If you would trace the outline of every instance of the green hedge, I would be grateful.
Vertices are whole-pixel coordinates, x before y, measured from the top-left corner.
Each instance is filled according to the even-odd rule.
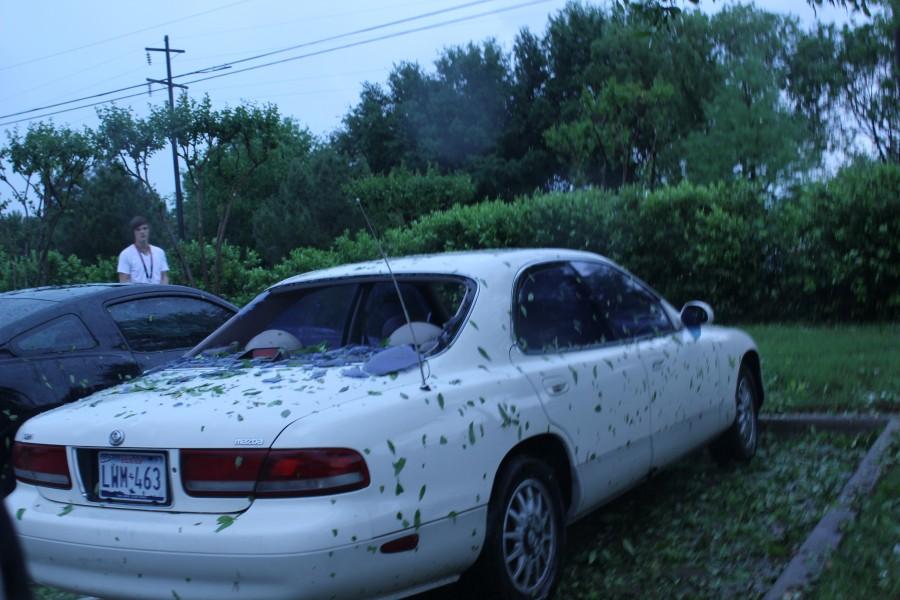
[[[775,201],[747,184],[701,186],[682,184],[650,192],[632,187],[615,192],[592,190],[537,195],[512,202],[490,201],[436,211],[404,227],[386,230],[383,235],[387,252],[392,256],[468,249],[514,247],[562,247],[584,249],[607,255],[637,274],[678,306],[690,299],[709,300],[722,320],[767,320],[844,321],[895,320],[900,318],[900,166],[860,162],[844,169],[828,182],[804,185]],[[297,248],[273,268],[264,270],[256,253],[225,245],[221,294],[242,305],[267,286],[292,275],[319,268],[379,257],[377,246],[367,233],[342,234],[328,250]],[[102,280],[101,274],[115,269],[111,259],[86,266],[73,257],[53,256],[52,282]],[[11,290],[34,265],[27,260],[0,257],[0,287]],[[199,272],[199,246],[189,243],[185,251],[195,275]],[[175,257],[169,252],[174,281],[182,282]]]

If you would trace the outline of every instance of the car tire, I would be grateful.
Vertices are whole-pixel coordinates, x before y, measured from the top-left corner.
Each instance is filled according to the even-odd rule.
[[[513,458],[499,474],[489,506],[485,544],[475,571],[482,593],[479,597],[491,597],[506,600],[542,600],[551,598],[560,577],[565,539],[565,528],[562,497],[555,474],[547,464],[533,457],[522,455]],[[485,584],[493,595],[483,594]]]
[[[710,450],[714,459],[721,464],[726,464],[732,461],[747,462],[755,455],[758,446],[759,426],[758,422],[759,394],[756,379],[751,370],[745,364],[740,367],[735,394],[736,412],[734,421],[726,431],[710,445]]]

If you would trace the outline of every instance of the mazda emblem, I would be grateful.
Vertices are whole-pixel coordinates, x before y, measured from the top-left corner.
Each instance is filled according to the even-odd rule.
[[[113,446],[117,446],[121,445],[124,441],[125,437],[125,433],[122,431],[117,429],[112,431],[109,436],[109,443]]]

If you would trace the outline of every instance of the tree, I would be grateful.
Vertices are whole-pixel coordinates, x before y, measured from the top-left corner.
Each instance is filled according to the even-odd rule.
[[[191,287],[195,285],[193,275],[185,256],[179,239],[175,235],[169,222],[165,202],[161,199],[149,177],[149,164],[151,157],[164,148],[168,137],[167,122],[158,118],[143,119],[135,118],[133,110],[112,106],[98,109],[97,113],[100,123],[94,138],[96,146],[107,163],[116,165],[126,174],[134,179],[142,188],[148,201],[146,207],[152,213],[156,213],[155,225],[161,225],[180,264],[182,273]],[[117,218],[128,218],[125,213],[118,211]]]
[[[97,153],[88,131],[80,132],[64,127],[58,128],[51,123],[31,124],[23,137],[16,131],[8,135],[8,145],[0,151],[0,160],[8,160],[12,172],[20,177],[18,185],[9,180],[5,172],[0,172],[0,180],[7,184],[15,201],[21,206],[27,218],[34,218],[37,226],[34,237],[26,251],[36,250],[38,261],[37,285],[47,282],[47,259],[49,251],[53,247],[56,230],[63,216],[69,211],[80,193],[87,174],[96,158]]]
[[[240,178],[241,172],[245,173],[246,162],[252,160],[258,149],[253,146],[259,140],[251,142],[251,155],[241,149],[231,153],[219,168],[207,170],[204,187],[205,191],[203,218],[205,231],[218,231],[223,216],[222,212],[230,200],[230,215],[224,226],[224,236],[230,244],[250,249],[258,247],[258,241],[249,225],[263,200],[277,194],[294,160],[305,157],[316,144],[314,137],[307,129],[301,129],[292,119],[279,119],[270,135],[277,140],[276,146],[269,151],[267,159],[256,167],[249,176]],[[189,214],[194,214],[196,197],[189,183],[185,207]],[[195,234],[197,229],[195,219],[187,223],[189,234]],[[247,133],[252,133],[254,127],[246,127]],[[337,187],[344,182],[334,182]]]
[[[234,204],[244,187],[250,184],[256,171],[269,160],[281,142],[282,123],[276,108],[271,105],[261,108],[249,105],[215,111],[207,95],[199,103],[182,94],[173,111],[163,108],[155,108],[151,117],[164,125],[162,131],[176,131],[177,152],[185,164],[188,183],[187,190],[195,207],[196,227],[195,237],[199,243],[201,275],[204,287],[218,292],[221,284],[222,247]],[[215,236],[214,279],[211,287],[210,274],[206,258],[205,205],[208,200],[214,206],[218,217]]]
[[[711,101],[705,104],[705,124],[703,128],[689,135],[684,145],[685,167],[688,178],[701,183],[739,178],[773,185],[816,161],[815,146],[809,141],[804,115],[793,112],[783,96],[787,68],[786,53],[798,36],[798,27],[794,20],[742,6],[734,6],[723,10],[710,20],[722,82]]]
[[[794,112],[803,115],[810,139],[816,152],[820,153],[839,143],[836,132],[841,130],[841,116],[837,111],[842,79],[842,69],[838,55],[840,41],[835,26],[819,24],[816,28],[808,33],[800,32],[793,47],[786,52],[786,89]]]
[[[345,230],[354,231],[364,226],[363,219],[343,184],[366,174],[365,165],[352,164],[331,145],[319,143],[305,156],[295,158],[288,167],[278,192],[262,201],[253,215],[252,226],[259,253],[270,264],[274,264],[295,248],[305,246],[328,248],[336,237]]]
[[[566,153],[565,147],[577,147],[575,153],[570,152],[583,177],[593,157],[602,157],[601,181],[619,186],[635,181],[640,176],[650,182],[655,182],[659,144],[670,140],[675,116],[669,110],[674,94],[673,86],[658,80],[647,90],[635,82],[620,83],[613,78],[596,94],[591,90],[584,90],[582,97],[583,114],[575,123],[561,125],[548,131],[548,144]],[[582,139],[584,146],[576,146],[577,140],[565,140],[573,137]]]
[[[343,119],[343,128],[336,133],[334,141],[337,148],[344,154],[359,160],[365,160],[371,172],[385,174],[401,163],[405,151],[399,135],[399,118],[394,110],[391,95],[379,85],[366,82],[360,95],[360,100]]]
[[[55,249],[65,256],[73,255],[88,263],[100,257],[115,257],[124,246],[132,241],[132,233],[128,226],[130,219],[136,215],[146,215],[153,230],[161,233],[165,231],[164,217],[158,209],[163,203],[157,195],[130,176],[117,164],[98,162],[86,179],[80,193],[71,210],[63,216],[57,229]],[[110,272],[107,276],[114,279],[116,273]]]
[[[842,70],[840,99],[842,105],[853,117],[852,133],[866,139],[882,162],[900,162],[900,80],[891,76],[891,45],[888,35],[891,25],[883,15],[878,15],[872,22],[853,29],[845,26],[842,31],[838,62]]]

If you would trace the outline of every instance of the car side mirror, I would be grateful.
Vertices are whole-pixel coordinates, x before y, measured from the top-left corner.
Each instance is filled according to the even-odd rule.
[[[682,323],[688,327],[697,327],[703,324],[710,324],[713,322],[714,314],[712,307],[707,303],[700,301],[690,301],[685,304],[681,311],[680,315]]]

